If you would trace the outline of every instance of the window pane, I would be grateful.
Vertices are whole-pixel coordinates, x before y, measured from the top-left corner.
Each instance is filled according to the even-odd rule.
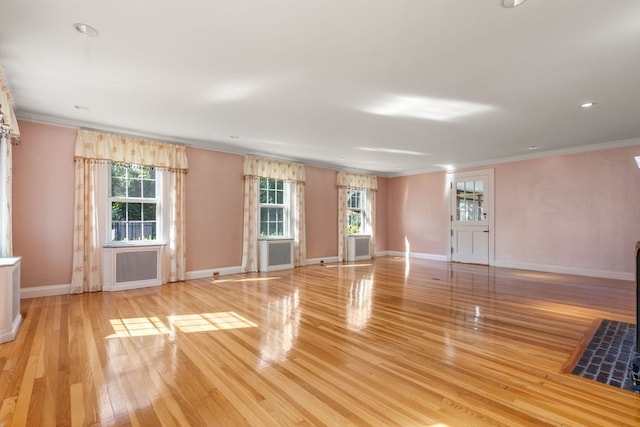
[[[126,182],[125,178],[123,178],[113,177],[111,181],[111,193],[113,197],[126,197]]]
[[[128,168],[124,165],[118,164],[112,164],[111,170],[112,172],[112,177],[126,177],[127,171]]]
[[[145,167],[140,170],[140,172],[139,176],[144,179],[155,179],[155,168]]]
[[[361,233],[362,217],[362,213],[358,211],[348,211],[348,233],[350,234]]]
[[[142,209],[143,207],[143,217],[142,219],[146,221],[154,221],[157,219],[156,216],[156,204],[152,203],[144,203]]]
[[[120,202],[112,202],[112,221],[126,221],[126,203]]]
[[[129,221],[139,221],[142,219],[141,216],[141,203],[127,203],[128,222]]]
[[[156,196],[156,182],[153,180],[144,180],[142,181],[143,189],[143,197],[148,198],[155,198]]]
[[[141,197],[142,193],[141,192],[141,181],[139,180],[130,180],[128,183],[128,197]]]
[[[128,171],[129,173],[129,179],[136,179],[141,177],[143,168],[133,165],[131,166],[130,166]]]
[[[361,195],[360,191],[353,191],[350,195],[348,200],[347,203],[347,207],[350,208],[357,208],[357,209],[361,208]]]
[[[127,229],[128,233],[128,240],[141,240],[142,238],[142,223],[138,221],[139,222],[129,222],[128,225]]]
[[[156,238],[156,222],[154,221],[145,221],[142,223],[143,231],[143,238],[149,240],[155,240]]]
[[[466,192],[471,193],[475,192],[474,191],[474,181],[469,181],[465,182],[465,188]]]
[[[125,239],[126,237],[126,231],[127,223],[124,221],[114,221],[113,220],[111,229],[112,233],[112,241],[121,241]]]

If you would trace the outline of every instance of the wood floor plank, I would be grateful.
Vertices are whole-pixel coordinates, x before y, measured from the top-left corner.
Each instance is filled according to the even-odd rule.
[[[8,426],[226,426],[397,425],[402,426],[515,425],[640,425],[640,395],[577,377],[569,373],[601,318],[635,323],[635,290],[632,282],[420,260],[386,257],[367,262],[309,266],[286,271],[232,275],[129,291],[37,298],[20,301],[24,321],[15,341],[0,345],[0,424]]]

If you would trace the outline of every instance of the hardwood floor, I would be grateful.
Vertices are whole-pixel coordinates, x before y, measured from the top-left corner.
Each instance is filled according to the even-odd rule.
[[[22,301],[23,324],[15,341],[0,345],[0,426],[130,425],[137,426],[333,425],[472,426],[485,425],[640,425],[640,395],[566,373],[599,318],[635,322],[635,285],[627,282],[418,260],[405,264],[404,258],[380,258],[373,262],[304,267],[289,271],[201,279],[142,290],[39,298]]]

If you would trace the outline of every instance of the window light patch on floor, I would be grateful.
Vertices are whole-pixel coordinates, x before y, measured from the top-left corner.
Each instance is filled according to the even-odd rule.
[[[114,334],[107,336],[107,338],[116,338],[159,335],[171,335],[177,329],[185,333],[202,332],[257,327],[257,324],[231,311],[232,312],[224,312],[178,315],[172,315],[167,317],[168,325],[166,324],[157,317],[146,317],[115,319],[111,319],[110,322],[114,330]]]

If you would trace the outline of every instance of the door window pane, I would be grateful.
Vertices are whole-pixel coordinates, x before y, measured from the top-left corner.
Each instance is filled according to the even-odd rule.
[[[457,221],[482,221],[484,216],[484,205],[483,180],[473,181],[456,182],[456,212],[455,216]]]

